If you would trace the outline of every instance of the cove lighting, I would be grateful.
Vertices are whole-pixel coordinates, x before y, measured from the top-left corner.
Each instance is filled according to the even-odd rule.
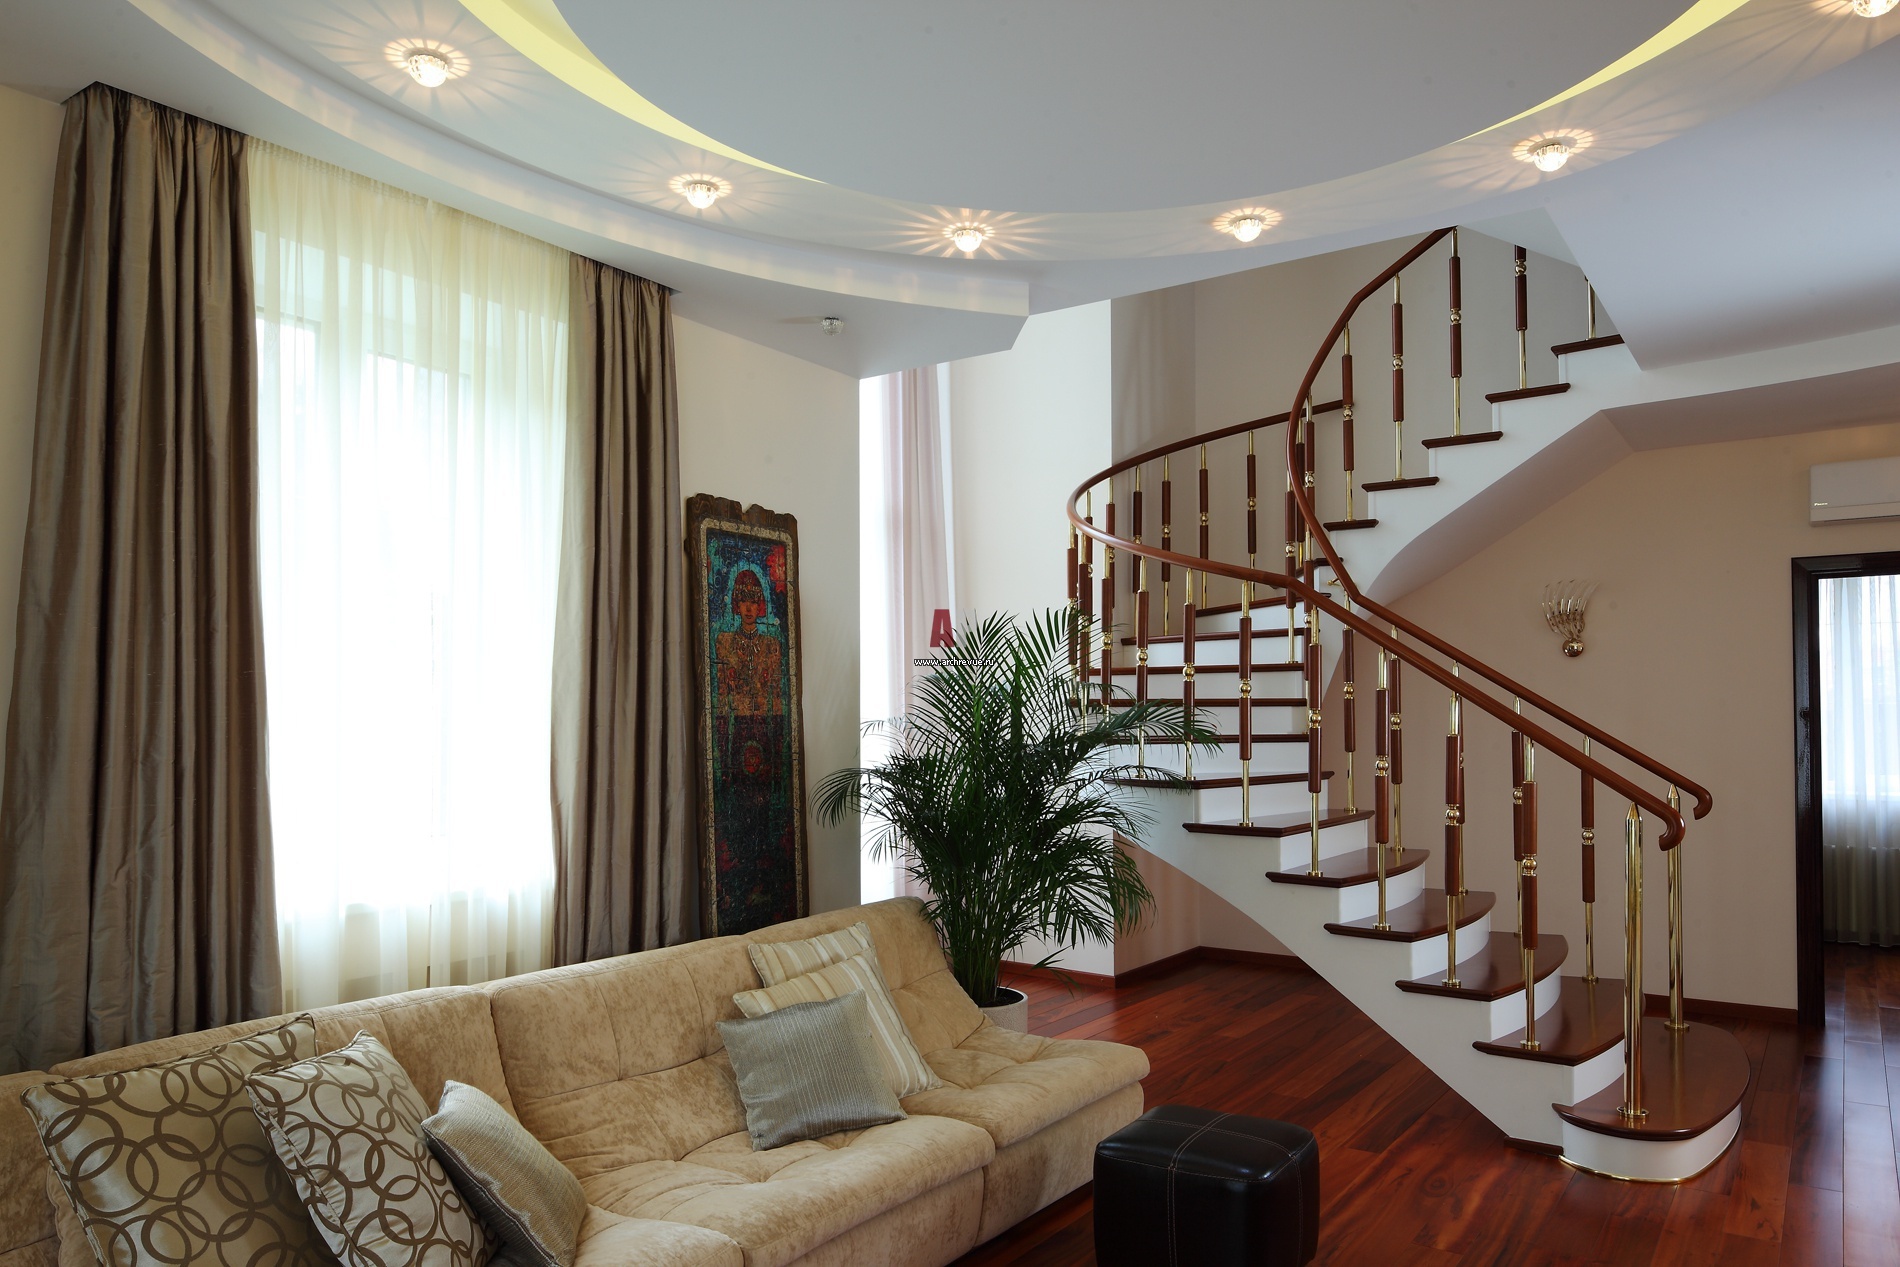
[[[426,88],[435,88],[445,83],[450,76],[450,65],[448,60],[433,50],[418,49],[409,53],[404,61],[404,68],[417,83]]]
[[[1900,0],[1853,0],[1852,7],[1854,12],[1862,17],[1873,18],[1882,16],[1891,11],[1900,4]]]
[[[975,252],[991,236],[991,232],[986,226],[972,223],[962,223],[947,228],[944,233],[958,249],[967,255]]]

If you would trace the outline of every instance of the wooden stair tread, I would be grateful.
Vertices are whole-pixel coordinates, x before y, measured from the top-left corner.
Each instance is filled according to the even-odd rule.
[[[1361,850],[1355,850],[1322,858],[1319,876],[1311,876],[1304,865],[1289,870],[1265,872],[1266,876],[1272,882],[1320,887],[1341,888],[1376,880],[1378,873],[1377,845]],[[1388,878],[1414,870],[1425,863],[1431,851],[1420,849],[1406,849],[1401,859],[1393,860],[1387,847],[1388,855],[1384,872]]]
[[[1258,817],[1249,825],[1243,826],[1236,821],[1196,822],[1183,824],[1190,833],[1278,838],[1311,834],[1311,814],[1288,814]],[[1320,824],[1322,829],[1369,820],[1372,816],[1372,810],[1362,810],[1354,812],[1322,810]]]
[[[1589,984],[1580,976],[1563,976],[1560,982],[1559,1002],[1537,1019],[1536,1035],[1539,1047],[1534,1052],[1521,1047],[1524,1036],[1522,1029],[1492,1041],[1475,1041],[1474,1049],[1498,1056],[1572,1066],[1583,1063],[1620,1044],[1622,1037],[1623,981],[1603,978]]]
[[[1306,731],[1289,732],[1262,732],[1256,731],[1253,735],[1253,743],[1306,743],[1309,739]],[[1177,737],[1151,737],[1146,741],[1149,746],[1177,745],[1189,742],[1185,739]],[[1240,735],[1236,733],[1218,733],[1212,736],[1212,741],[1227,744],[1238,744]]]
[[[1256,663],[1251,666],[1253,673],[1272,672],[1303,672],[1304,664],[1298,661]],[[1197,674],[1214,673],[1238,673],[1238,664],[1214,664],[1196,663]],[[1152,675],[1180,675],[1183,665],[1163,666],[1149,665],[1146,671]],[[1114,665],[1114,672],[1118,675],[1134,675],[1140,666],[1127,665]],[[1099,665],[1091,673],[1091,678],[1099,678]]]
[[[1570,389],[1570,384],[1566,382],[1548,384],[1535,387],[1528,387],[1487,394],[1486,401],[1493,404],[1567,393]]]
[[[1610,334],[1587,339],[1551,345],[1551,352],[1555,355],[1563,355],[1606,347],[1624,344],[1624,338],[1619,334]]]
[[[1240,634],[1236,631],[1196,633],[1196,644],[1213,642],[1238,643]],[[1286,637],[1289,632],[1284,623],[1276,625],[1257,625],[1252,631],[1253,637]],[[1149,646],[1184,643],[1184,634],[1150,634]],[[1129,635],[1122,638],[1121,643],[1125,646],[1139,646],[1137,636]],[[1305,633],[1305,626],[1295,625],[1293,632],[1302,637]]]
[[[1369,492],[1376,492],[1435,486],[1440,481],[1438,476],[1428,476],[1363,483],[1361,486],[1363,490]]]
[[[1250,699],[1254,707],[1305,707],[1307,703],[1305,696],[1255,696]],[[1195,702],[1196,708],[1238,707],[1239,697],[1205,697],[1197,695]],[[1114,708],[1127,708],[1135,706],[1140,702],[1132,699],[1117,699],[1111,702]],[[1177,704],[1181,702],[1178,698],[1165,699],[1151,698],[1148,703]]]
[[[1486,431],[1447,436],[1427,438],[1421,441],[1422,446],[1428,449],[1436,449],[1461,446],[1498,441],[1504,437],[1502,431]]]
[[[1121,786],[1190,790],[1215,790],[1241,787],[1239,775],[1197,776],[1191,779],[1119,778],[1109,779],[1111,783]],[[1250,785],[1280,785],[1307,782],[1307,773],[1302,771],[1268,774],[1253,774],[1249,780]],[[1329,770],[1321,773],[1322,780],[1330,780],[1335,773]]]
[[[1375,518],[1357,518],[1349,520],[1326,521],[1323,525],[1328,532],[1346,531],[1372,528],[1378,526],[1379,520]]]
[[[1396,984],[1400,990],[1490,1002],[1522,990],[1524,983],[1519,939],[1514,932],[1491,933],[1486,944],[1474,954],[1466,955],[1458,964],[1459,986],[1445,986],[1443,968],[1411,981],[1400,980]],[[1558,971],[1567,955],[1567,942],[1560,936],[1544,933],[1539,939],[1536,957],[1536,980],[1541,981]]]
[[[1388,930],[1376,929],[1377,915],[1353,921],[1325,924],[1327,931],[1340,935],[1408,943],[1443,935],[1446,930],[1446,894],[1442,888],[1427,888],[1414,900],[1388,911]],[[1480,920],[1495,907],[1496,894],[1486,891],[1467,891],[1459,916],[1459,927],[1463,929]]]
[[[1686,1031],[1669,1031],[1664,1018],[1645,1018],[1641,1028],[1644,1118],[1632,1121],[1618,1114],[1623,1089],[1620,1080],[1575,1105],[1552,1104],[1559,1116],[1573,1125],[1600,1133],[1635,1140],[1665,1140],[1693,1138],[1720,1124],[1740,1103],[1750,1080],[1749,1058],[1735,1036],[1718,1026],[1690,1022]]]

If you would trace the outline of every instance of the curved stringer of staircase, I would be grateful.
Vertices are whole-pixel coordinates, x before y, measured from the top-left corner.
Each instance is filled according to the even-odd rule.
[[[1157,776],[1134,782],[1157,823],[1148,848],[1237,906],[1301,957],[1517,1142],[1611,1177],[1673,1182],[1699,1173],[1734,1141],[1750,1067],[1729,1032],[1682,1017],[1681,867],[1686,793],[1699,820],[1712,806],[1704,787],[1391,611],[1362,591],[1333,539],[1350,533],[1388,561],[1407,543],[1372,516],[1322,521],[1314,496],[1322,427],[1336,426],[1344,485],[1353,489],[1355,401],[1349,325],[1367,301],[1391,285],[1392,417],[1402,427],[1406,400],[1400,275],[1448,242],[1452,399],[1462,397],[1461,263],[1456,230],[1432,232],[1356,294],[1316,353],[1286,413],[1209,432],[1129,458],[1087,480],[1071,497],[1070,598],[1090,633],[1073,650],[1093,707],[1122,707],[1132,700],[1181,700],[1221,736],[1215,749],[1145,744],[1141,759]],[[1505,450],[1521,412],[1526,433],[1553,432],[1545,411],[1571,384],[1530,387],[1526,369],[1525,253],[1515,251],[1519,386],[1490,394],[1494,429],[1465,433],[1457,406],[1451,435],[1426,441],[1440,474],[1379,482],[1359,486],[1379,498],[1450,496],[1435,486],[1461,456]],[[1245,439],[1247,565],[1212,556],[1207,454],[1234,462]],[[1511,740],[1511,801],[1468,820],[1464,745],[1475,725],[1504,726]],[[1581,867],[1585,917],[1584,946],[1540,930],[1538,869]],[[1262,542],[1255,437],[1284,427],[1285,512],[1279,541]],[[1642,925],[1659,917],[1669,924],[1667,1015],[1644,1016]],[[1399,808],[1408,781],[1415,795],[1443,792],[1442,841],[1402,841]],[[1198,552],[1175,548],[1172,460],[1198,473]],[[1500,895],[1467,887],[1465,859],[1509,849],[1517,892]],[[1589,355],[1627,358],[1618,336],[1589,337],[1554,348],[1562,374],[1587,378]],[[1539,787],[1558,777],[1580,781],[1581,821],[1560,826],[1540,810]],[[1160,543],[1143,542],[1142,470],[1161,494]],[[1339,400],[1314,403],[1314,383],[1338,356]],[[1347,778],[1321,768],[1332,728]],[[1116,532],[1117,484],[1130,495],[1131,528]],[[1282,551],[1285,572],[1254,566],[1262,546]],[[1238,593],[1239,602],[1207,605],[1209,579]],[[1596,928],[1600,844],[1609,918]],[[1359,804],[1370,737],[1370,805]],[[1106,518],[1095,523],[1094,494],[1104,489]]]

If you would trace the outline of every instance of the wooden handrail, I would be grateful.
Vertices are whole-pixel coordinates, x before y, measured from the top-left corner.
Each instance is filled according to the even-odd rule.
[[[1693,817],[1701,820],[1712,808],[1712,796],[1705,787],[1581,718],[1487,664],[1472,657],[1363,594],[1344,565],[1306,489],[1297,480],[1293,483],[1292,494],[1310,533],[1350,599],[1443,656],[1479,674],[1502,689],[1533,704],[1538,709],[1644,769],[1689,793],[1696,801]],[[1355,294],[1334,324],[1303,378],[1286,417],[1297,415],[1309,397],[1315,380],[1359,306],[1454,230],[1447,228],[1433,231]],[[1288,438],[1288,462],[1294,461],[1292,436]]]
[[[1174,453],[1291,420],[1307,409],[1315,380],[1360,305],[1454,230],[1442,229],[1430,233],[1358,291],[1338,317],[1309,366],[1287,412],[1209,431],[1125,458],[1076,487],[1068,503],[1067,514],[1075,531],[1110,548],[1185,570],[1190,585],[1195,571],[1286,591],[1385,650],[1396,662],[1411,664],[1447,690],[1504,723],[1518,737],[1529,740],[1664,822],[1658,845],[1668,851],[1682,841],[1686,825],[1678,808],[1457,675],[1464,668],[1582,735],[1646,771],[1689,793],[1695,800],[1694,818],[1703,818],[1712,807],[1712,797],[1704,787],[1364,595],[1345,568],[1302,477],[1291,478],[1289,491],[1306,533],[1329,564],[1349,603],[1343,606],[1316,585],[1312,556],[1306,559],[1303,576],[1248,567],[1144,544],[1091,524],[1077,509],[1090,488],[1123,472]],[[1300,443],[1299,428],[1287,428],[1287,471],[1305,474],[1313,436]],[[1452,663],[1449,670],[1404,643],[1401,633]],[[1311,406],[1314,415],[1340,410],[1343,400]],[[1351,609],[1353,603],[1385,627]]]

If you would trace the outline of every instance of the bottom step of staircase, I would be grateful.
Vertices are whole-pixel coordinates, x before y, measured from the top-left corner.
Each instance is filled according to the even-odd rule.
[[[1641,1028],[1641,1118],[1623,1117],[1624,1092],[1621,1080],[1577,1103],[1551,1105],[1562,1121],[1562,1156],[1570,1164],[1616,1178],[1670,1182],[1692,1177],[1714,1163],[1731,1144],[1739,1130],[1742,1100],[1750,1080],[1749,1060],[1739,1041],[1724,1028],[1693,1023],[1676,1032],[1662,1018],[1646,1018]]]

